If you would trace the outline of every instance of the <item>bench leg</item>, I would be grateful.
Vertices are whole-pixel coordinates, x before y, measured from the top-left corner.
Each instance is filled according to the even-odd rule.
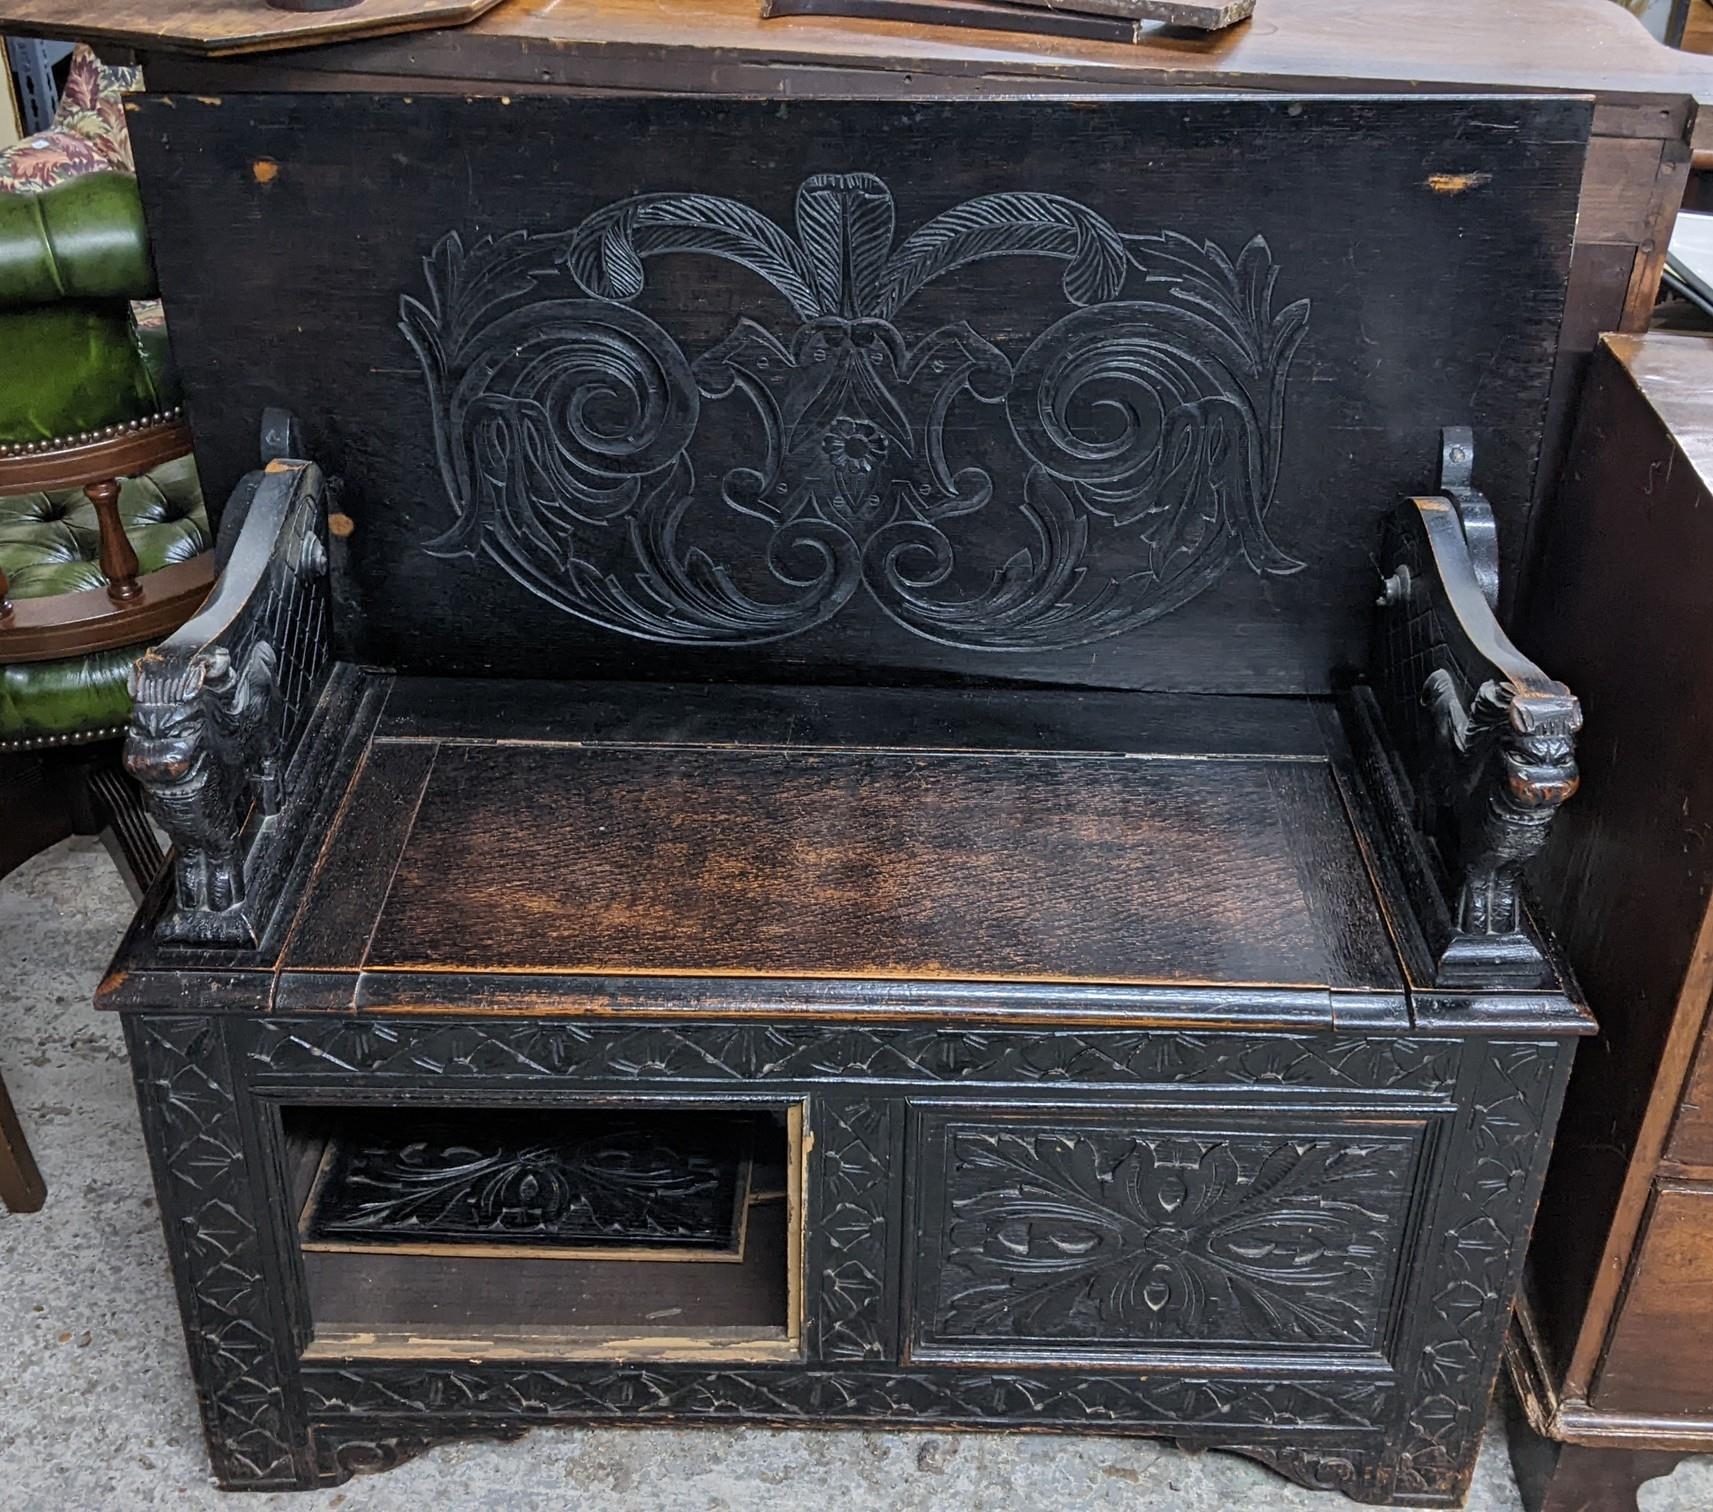
[[[28,1213],[38,1211],[45,1201],[45,1185],[28,1145],[5,1085],[0,1077],[0,1202],[12,1213]]]
[[[295,1252],[284,1229],[284,1194],[272,1191],[269,1175],[281,1165],[263,1109],[244,1091],[220,1016],[127,1015],[125,1025],[140,1112],[215,1477],[225,1489],[303,1489],[344,1477],[342,1466],[319,1467],[296,1375],[296,1359],[305,1329],[300,1279],[290,1259]]]

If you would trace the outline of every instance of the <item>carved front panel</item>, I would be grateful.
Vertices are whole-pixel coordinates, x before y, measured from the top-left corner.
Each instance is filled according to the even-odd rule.
[[[1114,1350],[1185,1345],[1341,1354],[1385,1352],[1411,1197],[1424,1148],[1425,1125],[1409,1118],[1348,1123],[1269,1120],[1267,1127],[1114,1109],[1015,1116],[923,1112],[915,1167],[923,1251],[914,1287],[914,1340],[923,1355],[1098,1355]]]

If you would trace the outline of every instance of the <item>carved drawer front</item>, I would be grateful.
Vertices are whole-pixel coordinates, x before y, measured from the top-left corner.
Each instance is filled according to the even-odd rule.
[[[1106,1356],[1118,1351],[1290,1352],[1339,1356],[1388,1355],[1412,1200],[1422,1168],[1427,1125],[1419,1118],[1294,1112],[1276,1118],[1114,1107],[1057,1112],[917,1108],[912,1168],[922,1249],[915,1263],[910,1344],[916,1358]]]

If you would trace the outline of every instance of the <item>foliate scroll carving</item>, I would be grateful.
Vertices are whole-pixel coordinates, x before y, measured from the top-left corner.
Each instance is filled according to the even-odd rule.
[[[260,1215],[266,1196],[244,1151],[234,1078],[220,1024],[206,1018],[128,1018],[131,1059],[164,1222],[173,1255],[187,1335],[214,1468],[223,1483],[260,1487],[306,1485],[314,1474],[289,1372],[296,1352],[288,1347]]]
[[[1541,848],[1555,811],[1576,792],[1578,778],[1574,742],[1582,721],[1579,704],[1567,688],[1547,677],[1511,644],[1491,612],[1499,587],[1491,508],[1467,478],[1472,446],[1464,432],[1447,432],[1445,496],[1407,500],[1399,509],[1383,549],[1386,566],[1374,656],[1375,689],[1392,740],[1405,759],[1403,767],[1369,756],[1388,803],[1414,831],[1404,844],[1406,866],[1441,983],[1456,986],[1545,979],[1539,945],[1530,937],[1518,890],[1523,866]]]
[[[1419,1144],[1415,1136],[1137,1134],[1118,1124],[1008,1125],[957,1122],[939,1134],[943,1205],[935,1224],[931,1314],[926,1323],[936,1344],[1036,1341],[1036,1347],[1068,1348],[1095,1343],[1172,1342],[1375,1347],[1382,1328],[1413,1186]]]
[[[151,813],[173,841],[176,904],[161,928],[167,938],[213,943],[254,944],[292,822],[288,807],[309,798],[290,777],[309,718],[331,670],[323,477],[311,463],[277,462],[239,487],[233,507],[247,500],[247,514],[213,594],[203,609],[167,641],[139,659],[130,681],[133,709],[124,763],[142,785]]]
[[[1383,1458],[1377,1450],[1364,1451],[1345,1448],[1309,1448],[1289,1444],[1285,1446],[1240,1446],[1239,1452],[1262,1463],[1295,1483],[1313,1490],[1338,1491],[1356,1500],[1377,1501],[1386,1499],[1383,1487]]]
[[[432,1449],[449,1443],[479,1441],[506,1443],[522,1437],[527,1430],[494,1423],[476,1435],[453,1431],[408,1433],[346,1427],[316,1429],[313,1438],[319,1466],[318,1482],[323,1485],[338,1485],[357,1475],[376,1474],[391,1470]]]
[[[551,1120],[486,1110],[477,1115],[444,1114],[402,1122],[398,1115],[346,1122],[303,1228],[307,1240],[345,1245],[382,1245],[411,1242],[547,1245],[579,1249],[738,1250],[740,1243],[738,1204],[747,1190],[754,1128],[747,1117],[702,1114],[691,1122],[657,1115],[617,1121],[561,1111]]]
[[[1289,366],[1310,314],[1306,300],[1273,310],[1277,267],[1257,236],[1235,256],[1176,233],[1124,234],[1087,206],[1051,193],[985,194],[941,213],[898,240],[892,191],[871,173],[818,174],[800,185],[792,231],[740,202],[697,192],[644,194],[609,205],[567,232],[442,239],[425,263],[427,297],[401,300],[402,325],[427,379],[441,477],[455,523],[427,548],[436,555],[484,555],[535,596],[617,634],[674,644],[746,646],[800,634],[834,617],[861,592],[907,632],[969,651],[1021,651],[1072,647],[1130,631],[1190,601],[1240,559],[1257,573],[1292,573],[1301,565],[1272,542],[1265,522],[1278,476]],[[1066,313],[1010,353],[963,320],[912,333],[901,322],[921,289],[976,262],[1004,256],[1058,260]],[[649,260],[667,252],[724,260],[773,288],[784,323],[743,316],[694,359],[641,308]]]

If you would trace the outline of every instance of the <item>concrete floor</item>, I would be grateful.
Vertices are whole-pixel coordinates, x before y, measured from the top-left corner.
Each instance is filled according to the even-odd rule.
[[[227,1499],[211,1488],[117,1022],[90,1007],[92,991],[130,911],[127,896],[99,846],[80,840],[42,856],[0,884],[0,1061],[51,1188],[46,1209],[25,1219],[0,1213],[0,1512],[76,1512],[106,1508],[367,1509],[717,1509],[973,1509],[1122,1507],[1144,1511],[1350,1508],[1342,1498],[1300,1490],[1235,1455],[1191,1455],[1151,1442],[1041,1436],[724,1430],[540,1430],[512,1446],[447,1445],[388,1473],[326,1492]],[[1688,1512],[1713,1506],[1713,1459],[1687,1462],[1642,1490],[1643,1512]],[[1484,1512],[1520,1507],[1496,1420],[1481,1455],[1469,1508]]]

